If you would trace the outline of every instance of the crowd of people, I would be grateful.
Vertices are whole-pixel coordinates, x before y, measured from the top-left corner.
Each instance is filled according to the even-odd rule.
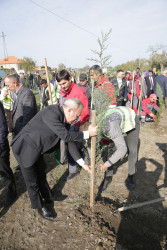
[[[112,180],[113,170],[113,166],[128,153],[128,174],[125,182],[127,187],[130,191],[135,188],[134,177],[136,170],[137,154],[140,124],[140,119],[143,126],[148,121],[154,121],[159,108],[158,100],[159,96],[157,89],[158,83],[162,92],[163,100],[167,99],[167,70],[158,76],[155,69],[140,73],[139,67],[136,70],[124,72],[122,69],[118,70],[115,77],[113,75],[108,77],[104,75],[100,66],[95,65],[90,68],[89,72],[80,74],[77,83],[73,80],[76,78],[65,69],[60,71],[54,75],[52,80],[47,81],[45,72],[41,77],[38,71],[34,75],[29,71],[27,76],[28,82],[28,87],[25,87],[25,77],[23,73],[19,75],[15,74],[8,74],[1,83],[0,96],[0,173],[6,180],[8,190],[6,199],[4,203],[4,208],[11,206],[16,199],[17,195],[16,186],[13,173],[10,167],[10,149],[12,148],[15,157],[19,165],[14,170],[22,172],[30,199],[32,208],[37,210],[40,215],[46,219],[52,220],[56,217],[56,213],[54,209],[54,198],[47,181],[45,170],[46,164],[43,158],[44,153],[53,153],[60,148],[60,160],[63,164],[66,154],[68,161],[68,174],[65,178],[66,182],[79,174],[78,165],[91,174],[90,165],[86,162],[83,153],[83,139],[87,140],[92,136],[96,136],[98,132],[98,126],[92,127],[90,124],[87,131],[83,131],[84,125],[90,121],[91,109],[96,106],[93,103],[100,100],[94,100],[93,95],[94,91],[104,90],[106,94],[106,98],[103,102],[109,101],[103,116],[102,125],[103,137],[100,144],[107,146],[107,153],[103,161],[99,166],[99,170],[105,170],[104,178],[99,188],[100,193],[106,189]],[[41,102],[41,110],[37,111],[37,105],[35,96],[32,90],[38,90],[39,97]],[[11,144],[9,148],[8,135],[12,137]],[[123,133],[127,135],[126,143]]]

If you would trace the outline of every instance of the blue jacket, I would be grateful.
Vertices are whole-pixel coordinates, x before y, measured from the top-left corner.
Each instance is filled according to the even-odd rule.
[[[163,96],[164,100],[166,96],[167,98],[167,77],[163,75],[160,75],[155,78],[154,92],[158,97],[157,89],[157,85],[156,87],[157,83],[159,83],[160,86],[162,91]]]
[[[0,157],[6,157],[4,156],[9,155],[9,145],[7,137],[8,133],[8,129],[6,120],[5,113],[2,103],[0,101]]]

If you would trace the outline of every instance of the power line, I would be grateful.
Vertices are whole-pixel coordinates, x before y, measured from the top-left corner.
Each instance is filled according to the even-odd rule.
[[[40,8],[52,14],[66,22],[72,25],[85,32],[97,38],[100,38],[97,35],[92,32],[91,32],[84,28],[79,25],[78,25],[63,17],[50,10],[43,6],[37,3],[32,0],[30,0],[28,1],[34,4]],[[108,41],[107,42],[113,46],[128,52],[134,55],[135,54],[131,51],[127,49],[119,47],[119,46],[115,44]]]

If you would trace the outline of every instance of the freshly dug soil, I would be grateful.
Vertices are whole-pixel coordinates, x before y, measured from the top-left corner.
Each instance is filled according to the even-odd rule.
[[[135,182],[136,186],[134,190],[130,192],[127,189],[125,183],[128,171],[128,162],[126,158],[115,167],[113,179],[107,190],[100,196],[96,196],[96,204],[92,210],[89,206],[90,179],[88,174],[83,170],[72,180],[65,182],[63,179],[67,172],[67,165],[58,165],[52,155],[44,156],[47,163],[47,178],[55,198],[55,209],[57,213],[57,218],[53,221],[48,221],[39,216],[37,212],[31,209],[29,199],[23,178],[20,172],[14,172],[16,180],[18,197],[15,203],[7,210],[3,210],[3,204],[6,194],[5,183],[0,182],[0,221],[1,225],[0,230],[0,249],[41,249],[45,250],[60,249],[90,249],[94,250],[107,249],[133,249],[152,250],[167,249],[167,202],[161,202],[126,211],[119,213],[114,213],[119,207],[126,206],[167,196],[167,111],[165,111],[157,127],[152,123],[147,123],[145,127],[141,127],[140,134],[140,145]],[[103,177],[103,173],[96,172],[96,194]],[[11,152],[11,167],[13,168],[17,163]]]

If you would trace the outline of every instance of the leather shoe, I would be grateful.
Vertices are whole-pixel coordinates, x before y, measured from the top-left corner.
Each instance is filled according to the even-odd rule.
[[[55,219],[57,215],[53,207],[49,206],[51,207],[47,206],[43,206],[43,207],[38,209],[38,213],[45,219],[50,220],[54,220],[54,217]]]
[[[112,176],[108,176],[110,177],[105,177],[102,182],[99,188],[99,191],[100,193],[106,190],[108,186],[111,182],[112,180]]]
[[[72,179],[80,173],[78,172],[74,173],[69,173],[67,177],[66,176],[66,180],[71,180]]]
[[[125,181],[125,184],[128,190],[131,191],[135,188],[135,185],[132,178],[131,180],[128,175],[128,177]]]
[[[12,205],[15,200],[16,200],[17,194],[15,190],[11,190],[13,191],[8,191],[6,199],[4,204],[4,208],[6,208]]]
[[[15,167],[14,168],[15,172],[16,171],[20,170],[20,166],[19,165]]]

